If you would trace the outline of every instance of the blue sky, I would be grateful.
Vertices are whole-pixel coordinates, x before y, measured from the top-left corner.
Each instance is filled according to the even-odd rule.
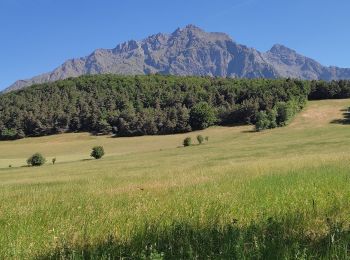
[[[132,39],[141,39],[149,35],[160,32],[172,33],[176,28],[190,24],[194,24],[208,31],[218,31],[227,33],[238,42],[256,48],[261,51],[266,51],[275,43],[283,44],[319,61],[325,65],[336,65],[342,67],[350,67],[350,35],[349,31],[350,21],[350,0],[211,0],[178,0],[174,1],[158,0],[36,0],[0,0],[0,89],[6,87],[18,79],[25,79],[52,70],[69,58],[85,56],[97,48],[114,48],[118,43]]]

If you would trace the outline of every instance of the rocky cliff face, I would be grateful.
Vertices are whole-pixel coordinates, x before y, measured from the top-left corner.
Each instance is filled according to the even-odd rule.
[[[51,72],[40,75],[27,80],[19,80],[5,90],[6,92],[23,88],[34,84],[54,81],[71,77],[75,77],[86,74],[96,74],[109,73],[129,75],[157,73],[179,75],[200,75],[245,78],[272,78],[287,77],[305,79],[321,79],[325,80],[350,79],[350,69],[346,69],[334,67],[326,67],[311,59],[303,56],[282,45],[274,45],[268,52],[264,53],[237,43],[224,33],[208,33],[192,24],[182,29],[178,29],[170,35],[161,33],[149,37],[141,41],[130,41],[119,45],[113,49],[98,49],[86,57],[69,60]]]

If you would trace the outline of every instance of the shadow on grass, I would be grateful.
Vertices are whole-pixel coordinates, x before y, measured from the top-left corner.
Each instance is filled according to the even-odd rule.
[[[240,132],[242,133],[256,133],[258,132],[254,129],[250,129],[252,130],[244,130]]]
[[[107,237],[104,242],[97,244],[88,244],[81,246],[75,246],[65,242],[59,243],[51,253],[38,257],[38,259],[320,259],[347,259],[350,255],[349,249],[350,243],[350,232],[340,224],[335,224],[328,221],[328,229],[327,233],[314,237],[309,236],[303,228],[301,218],[289,218],[278,221],[271,218],[260,224],[252,224],[246,227],[240,227],[234,219],[231,224],[224,226],[213,223],[204,227],[193,226],[187,223],[175,222],[166,229],[162,229],[155,223],[141,228],[126,242],[117,241],[112,235]]]
[[[92,158],[88,158],[84,159],[79,160],[81,161],[91,161],[95,159]]]
[[[331,121],[332,124],[350,124],[350,108],[341,110],[343,113],[342,112],[343,118],[341,119],[336,119]]]

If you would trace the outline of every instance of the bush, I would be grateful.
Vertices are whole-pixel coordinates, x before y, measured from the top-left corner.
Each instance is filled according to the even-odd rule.
[[[197,138],[199,144],[202,144],[204,140],[204,139],[202,135],[198,135]]]
[[[206,142],[210,141],[209,140],[209,137],[207,135],[205,138]]]
[[[256,131],[261,131],[268,128],[269,124],[270,123],[267,115],[265,111],[260,111],[257,115],[257,121],[255,125],[255,126]]]
[[[192,141],[191,137],[188,137],[184,139],[183,143],[184,147],[191,146],[192,142]]]
[[[268,127],[269,129],[274,128],[276,128],[278,126],[276,120],[277,117],[277,113],[275,109],[274,109],[267,111],[267,114],[269,122],[270,122]]]
[[[3,140],[12,140],[21,139],[25,137],[23,130],[19,129],[21,130],[12,129],[2,128],[0,131],[0,139]]]
[[[204,102],[200,102],[191,109],[190,114],[190,124],[193,130],[199,130],[204,129],[210,126],[215,124],[217,120],[215,113],[215,111],[208,103]]]
[[[104,156],[105,152],[104,154],[104,148],[101,146],[97,146],[92,148],[91,157],[95,158],[96,159],[100,159]]]
[[[33,155],[29,158],[28,157],[27,163],[28,165],[33,166],[40,166],[44,164],[45,164],[46,160],[44,156],[43,155],[39,153],[36,153]]]
[[[276,128],[277,126],[276,119],[277,113],[275,109],[268,111],[260,111],[257,115],[255,126],[256,131],[261,131],[267,129]]]
[[[56,162],[56,158],[53,158],[52,161],[53,166]]]
[[[283,126],[287,125],[296,114],[301,110],[302,106],[302,104],[294,100],[291,100],[287,102],[280,102],[276,104],[276,107],[277,115],[276,119],[278,126]]]

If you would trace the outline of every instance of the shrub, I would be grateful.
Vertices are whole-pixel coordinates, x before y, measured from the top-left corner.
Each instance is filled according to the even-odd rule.
[[[43,155],[39,153],[36,153],[33,155],[29,158],[28,157],[27,163],[28,165],[33,166],[40,166],[44,164],[45,164],[46,160],[44,156]]]
[[[269,120],[267,115],[265,111],[260,111],[257,115],[257,121],[255,125],[256,132],[257,131],[261,131],[268,128],[269,124]]]
[[[292,118],[299,112],[302,107],[302,104],[300,104],[296,101],[295,100],[291,100],[287,102],[281,102],[277,103],[276,107],[277,113],[277,123],[279,126],[283,126],[287,125]]]
[[[205,138],[206,142],[210,141],[209,140],[209,137],[207,135]]]
[[[277,126],[276,119],[277,113],[275,109],[268,111],[260,111],[257,115],[255,126],[256,131],[261,131],[267,129],[276,128]]]
[[[53,166],[54,165],[56,161],[56,158],[53,158],[52,161]]]
[[[215,111],[208,103],[204,102],[200,102],[191,109],[190,114],[190,124],[193,130],[197,130],[204,129],[216,123],[217,119],[215,113]]]
[[[10,129],[4,128],[0,130],[1,139],[4,140],[10,140],[21,139],[25,137],[23,130]]]
[[[192,142],[192,141],[191,137],[188,137],[184,139],[183,143],[184,147],[191,146]]]
[[[202,135],[198,135],[197,138],[199,144],[202,144],[204,140],[204,139]]]
[[[104,148],[101,146],[97,146],[92,148],[91,157],[95,158],[96,159],[100,159],[104,156],[105,152],[104,154]]]
[[[275,109],[274,109],[267,111],[267,114],[269,122],[270,122],[268,128],[276,128],[278,126],[276,121],[277,115],[277,113]]]
[[[286,125],[288,120],[293,116],[293,112],[291,108],[288,104],[289,103],[284,102],[280,102],[276,104],[277,116],[277,122],[279,126],[283,126]]]

